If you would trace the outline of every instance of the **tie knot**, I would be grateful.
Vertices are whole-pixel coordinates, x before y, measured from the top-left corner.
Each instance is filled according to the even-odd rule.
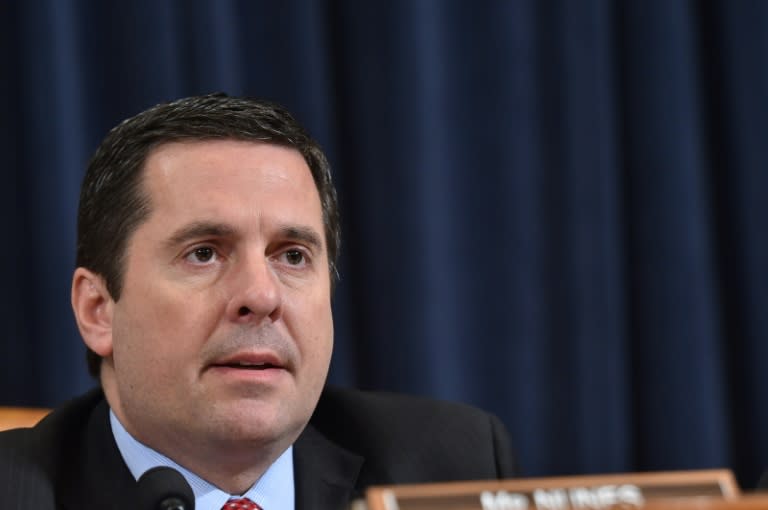
[[[236,499],[231,499],[227,501],[224,505],[221,510],[262,510],[259,506],[248,498],[240,498]]]

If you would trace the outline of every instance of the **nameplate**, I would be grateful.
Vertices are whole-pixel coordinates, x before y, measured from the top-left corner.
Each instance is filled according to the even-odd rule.
[[[675,498],[704,497],[731,499],[739,497],[740,491],[730,470],[706,470],[700,471],[645,473],[518,479],[495,481],[461,482],[371,487],[366,494],[368,510],[598,510],[643,508],[648,500]]]

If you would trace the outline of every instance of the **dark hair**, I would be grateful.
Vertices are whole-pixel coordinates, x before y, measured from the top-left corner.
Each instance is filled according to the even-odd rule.
[[[222,139],[263,142],[294,148],[299,151],[307,163],[320,196],[331,277],[333,283],[337,275],[337,262],[340,243],[340,223],[336,192],[331,179],[330,167],[321,149],[286,109],[274,103],[248,98],[237,98],[218,93],[203,96],[191,97],[157,105],[122,122],[109,132],[91,159],[83,181],[79,203],[76,264],[101,275],[112,298],[117,301],[121,295],[126,246],[131,235],[150,213],[152,205],[142,184],[143,169],[150,152],[160,145],[171,142]],[[87,359],[90,373],[97,377],[100,371],[101,358],[89,349]]]

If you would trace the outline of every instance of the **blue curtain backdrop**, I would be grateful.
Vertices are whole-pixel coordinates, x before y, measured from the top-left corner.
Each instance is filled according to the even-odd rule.
[[[259,96],[282,102],[304,122],[327,150],[334,168],[344,214],[342,279],[335,297],[337,341],[331,381],[341,384],[422,394],[479,405],[500,415],[512,433],[526,476],[644,470],[731,467],[745,487],[753,485],[768,457],[768,1],[459,0],[303,1],[34,1],[2,2],[1,218],[5,240],[1,264],[0,318],[5,330],[0,348],[0,404],[54,405],[92,385],[69,306],[69,289],[74,260],[75,211],[80,180],[91,153],[111,126],[159,101],[213,91]]]

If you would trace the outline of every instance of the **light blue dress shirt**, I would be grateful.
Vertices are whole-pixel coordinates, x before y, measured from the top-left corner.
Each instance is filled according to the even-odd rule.
[[[196,510],[220,510],[227,500],[233,497],[246,497],[258,504],[264,510],[295,510],[292,446],[288,448],[268,469],[258,481],[244,495],[231,495],[223,491],[156,451],[139,442],[128,433],[112,411],[110,409],[110,421],[114,437],[121,455],[136,480],[145,472],[153,467],[164,466],[170,467],[180,472],[190,485],[194,494]]]

